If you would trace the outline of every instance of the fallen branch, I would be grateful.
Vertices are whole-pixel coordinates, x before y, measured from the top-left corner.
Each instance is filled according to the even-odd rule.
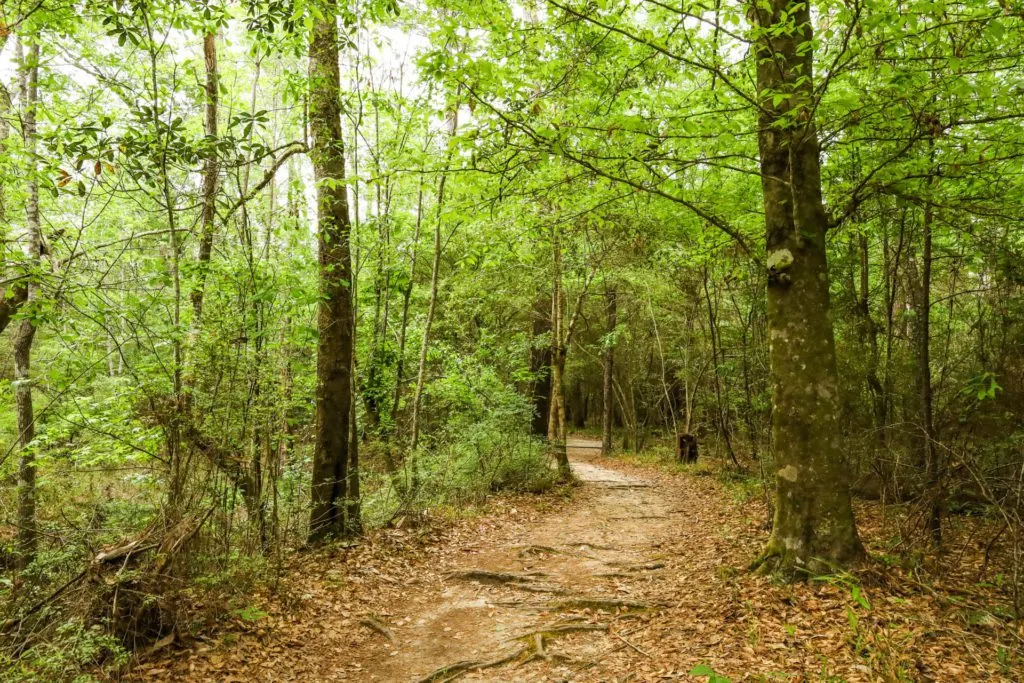
[[[617,638],[629,647],[640,654],[649,658],[652,656],[638,647],[619,634],[612,634]]]

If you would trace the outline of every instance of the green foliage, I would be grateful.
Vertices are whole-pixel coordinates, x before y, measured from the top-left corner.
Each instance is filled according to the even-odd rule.
[[[814,65],[814,98],[781,88],[756,90],[757,37],[791,35],[792,13],[758,28],[741,5],[563,1],[535,7],[496,0],[430,0],[420,5],[374,0],[339,5],[345,172],[315,179],[307,156],[310,83],[306,54],[311,26],[327,5],[266,0],[220,4],[155,2],[5,6],[0,76],[12,106],[23,107],[13,45],[40,44],[38,145],[31,154],[19,110],[0,111],[8,135],[0,143],[0,242],[5,302],[22,283],[33,290],[0,339],[0,479],[14,481],[21,456],[34,457],[40,548],[24,572],[13,569],[19,527],[15,486],[0,490],[1,594],[15,615],[69,579],[99,551],[162,529],[163,514],[202,514],[203,524],[174,567],[187,584],[221,596],[216,605],[243,620],[259,611],[229,596],[266,578],[270,561],[305,543],[315,435],[319,290],[315,187],[348,189],[355,312],[355,383],[364,524],[371,528],[413,511],[474,505],[493,491],[543,492],[555,481],[545,447],[528,435],[537,381],[550,373],[534,359],[551,348],[551,294],[556,281],[565,294],[566,325],[574,324],[564,383],[571,429],[597,433],[605,355],[614,352],[613,395],[618,457],[724,480],[740,502],[763,494],[773,475],[770,422],[773,418],[766,266],[797,268],[801,254],[766,254],[758,139],[763,108],[783,108],[772,124],[779,131],[805,124],[820,140],[841,409],[837,425],[857,490],[894,501],[917,497],[927,480],[921,454],[922,375],[934,390],[934,419],[950,513],[995,512],[1017,496],[1024,417],[1024,238],[1021,229],[1021,15],[1006,3],[903,2],[812,3],[815,38],[797,47]],[[45,616],[69,627],[10,665],[44,678],[124,656],[61,603]],[[19,449],[9,340],[23,320],[36,323],[31,372],[35,437]],[[217,136],[206,134],[203,38],[214,37],[219,64]],[[45,256],[39,260],[22,252],[30,181],[38,184]],[[217,162],[211,259],[201,264],[203,170]],[[702,456],[697,466],[680,465],[660,439],[683,431],[697,436]],[[925,215],[932,231],[931,302],[921,302]],[[410,449],[411,416],[425,343],[418,449]],[[851,630],[864,635],[867,599],[851,589]],[[885,561],[917,569],[924,553],[917,547]],[[172,450],[186,463],[181,490],[172,491]],[[609,332],[605,287],[617,289],[617,322]],[[923,363],[919,336],[927,319],[931,360]],[[762,480],[737,473],[732,457]]]
[[[59,626],[51,637],[31,649],[28,656],[12,659],[0,653],[0,681],[10,682],[39,683],[62,680],[84,683],[99,680],[91,675],[82,673],[84,669],[93,669],[97,666],[108,671],[116,671],[130,662],[130,652],[112,636],[108,635],[101,624],[87,626],[79,620],[70,620]]]
[[[692,676],[699,676],[707,678],[708,683],[731,683],[732,679],[717,673],[715,671],[710,665],[704,664],[700,664],[693,667],[689,673]]]

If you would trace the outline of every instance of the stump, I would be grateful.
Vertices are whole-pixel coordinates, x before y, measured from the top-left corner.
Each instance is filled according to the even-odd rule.
[[[698,456],[698,446],[696,437],[693,434],[677,434],[677,444],[676,452],[677,460],[681,463],[696,463]]]

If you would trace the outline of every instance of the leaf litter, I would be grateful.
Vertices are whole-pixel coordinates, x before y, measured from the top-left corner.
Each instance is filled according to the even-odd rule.
[[[252,622],[236,620],[211,637],[197,638],[134,669],[132,680],[255,681],[633,681],[730,679],[779,681],[1020,680],[1024,631],[997,606],[1006,603],[1005,588],[978,580],[984,549],[969,540],[977,529],[959,529],[964,543],[925,571],[919,566],[907,569],[875,563],[859,574],[789,586],[745,571],[765,539],[763,502],[733,497],[717,478],[595,457],[593,448],[569,448],[580,485],[570,493],[495,497],[482,516],[405,529],[378,529],[357,545],[310,553],[295,562],[277,590],[252,596],[264,616]],[[884,515],[876,503],[857,504],[861,534],[874,557],[886,557],[894,525],[892,508]]]

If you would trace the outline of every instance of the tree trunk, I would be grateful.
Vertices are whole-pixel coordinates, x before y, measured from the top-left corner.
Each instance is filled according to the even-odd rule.
[[[838,425],[838,384],[834,338],[829,312],[829,286],[825,239],[827,218],[822,201],[817,133],[811,118],[814,93],[811,44],[813,33],[808,5],[794,0],[770,0],[750,5],[757,38],[757,84],[761,108],[758,137],[766,228],[769,280],[767,295],[772,387],[772,443],[776,461],[776,510],[771,538],[754,566],[764,572],[773,571],[792,577],[852,565],[861,559],[864,552],[856,531]],[[792,93],[778,102],[772,95],[781,92]]]
[[[712,353],[712,361],[714,372],[714,384],[716,400],[717,422],[720,434],[724,441],[731,459],[737,469],[743,469],[738,461],[732,442],[731,428],[729,422],[728,397],[723,395],[720,361],[720,345],[717,324],[716,307],[712,302],[708,281],[709,275],[706,265],[702,271],[702,280],[708,314],[709,331]]]
[[[562,280],[562,257],[559,231],[557,227],[552,227],[553,277],[552,305],[551,310],[551,395],[549,407],[548,434],[549,451],[556,460],[560,477],[565,480],[571,478],[571,470],[567,456],[566,435],[564,373],[566,358],[566,341],[564,331],[565,322]]]
[[[201,319],[205,288],[211,258],[216,216],[216,197],[218,174],[218,161],[217,150],[215,145],[218,133],[218,97],[219,93],[216,42],[216,33],[210,32],[203,35],[203,51],[205,67],[205,86],[204,131],[208,146],[203,172],[201,230],[197,260],[196,282],[190,294],[194,317],[192,326],[193,336],[197,336],[199,323]]]
[[[357,421],[356,401],[351,399],[349,457],[347,477],[346,518],[346,533],[351,536],[357,536],[362,534],[360,486],[359,453],[359,442],[360,434]],[[353,359],[352,376],[355,377],[355,355],[353,352]]]
[[[873,424],[876,435],[875,442],[878,453],[885,453],[887,443],[885,393],[879,374],[880,360],[878,342],[878,326],[872,317],[870,307],[869,248],[867,236],[862,234],[858,238],[859,292],[857,307],[859,322],[858,328],[861,343],[866,346],[868,366],[865,372],[865,379],[871,401]]]
[[[935,447],[934,433],[932,385],[930,366],[930,326],[932,251],[932,230],[934,219],[934,207],[928,199],[924,209],[922,231],[921,299],[919,303],[917,335],[918,354],[917,379],[921,409],[921,435],[920,444],[922,459],[925,465],[927,490],[926,495],[928,506],[926,526],[936,546],[941,545],[942,533],[941,526],[943,495],[938,451]]]
[[[416,268],[422,224],[423,200],[423,182],[421,176],[417,196],[417,209],[416,220],[409,265],[409,278],[403,289],[402,311],[398,337],[398,346],[395,384],[391,409],[391,421],[382,432],[381,436],[384,441],[388,443],[385,453],[389,471],[394,472],[397,467],[392,453],[390,441],[391,431],[395,428],[398,418],[400,404],[405,382],[405,355],[407,343],[409,317],[411,296],[415,282]]]
[[[320,5],[321,15],[315,22],[309,50],[310,65],[309,124],[312,140],[310,155],[317,187],[320,300],[317,320],[319,335],[317,355],[316,420],[312,480],[309,542],[314,543],[346,534],[346,485],[348,481],[353,357],[353,318],[351,280],[350,225],[345,174],[344,146],[341,123],[338,35],[336,20],[338,9],[335,0],[324,0]]]
[[[449,120],[448,152],[445,164],[445,169],[439,180],[434,237],[434,250],[431,277],[431,288],[426,319],[421,344],[417,379],[412,408],[410,452],[414,455],[418,446],[420,426],[420,410],[426,372],[426,361],[430,331],[435,313],[438,292],[440,261],[443,244],[441,238],[442,216],[445,194],[445,186],[452,155],[452,142],[458,129],[458,103],[452,107]]]
[[[0,332],[7,328],[14,315],[27,298],[28,294],[28,287],[22,282],[17,282],[0,292]],[[8,236],[5,230],[8,226],[7,195],[6,179],[15,176],[15,169],[11,167],[11,159],[0,160],[0,226],[0,230],[4,231],[0,236],[5,240]],[[0,148],[3,148],[10,133],[10,122],[13,105],[10,94],[5,86],[0,82]],[[0,39],[0,50],[5,45],[8,35],[2,35]]]
[[[551,309],[549,296],[537,299],[533,308],[533,346],[531,350],[530,369],[533,377],[532,392],[533,414],[531,424],[531,431],[535,436],[546,437],[550,410],[551,386],[551,345],[549,341],[542,345],[537,345],[537,339],[551,332]]]
[[[613,335],[617,325],[617,292],[613,285],[606,290],[606,311],[607,319],[606,332],[608,336],[605,341],[603,365],[602,406],[602,455],[610,455],[613,449],[612,438],[612,427],[614,408],[613,384],[614,368],[614,342]]]
[[[18,537],[19,564],[22,568],[32,562],[35,557],[37,546],[36,503],[36,470],[35,455],[31,446],[34,436],[34,414],[30,372],[31,352],[36,329],[32,320],[27,318],[20,321],[13,343],[16,416],[20,452],[18,474]],[[27,172],[26,231],[23,249],[30,268],[39,268],[41,261],[41,241],[36,153],[37,130],[36,115],[38,99],[38,70],[40,51],[38,42],[33,41],[22,63],[22,134],[29,165]],[[30,303],[35,297],[35,285],[29,284],[27,297]]]

